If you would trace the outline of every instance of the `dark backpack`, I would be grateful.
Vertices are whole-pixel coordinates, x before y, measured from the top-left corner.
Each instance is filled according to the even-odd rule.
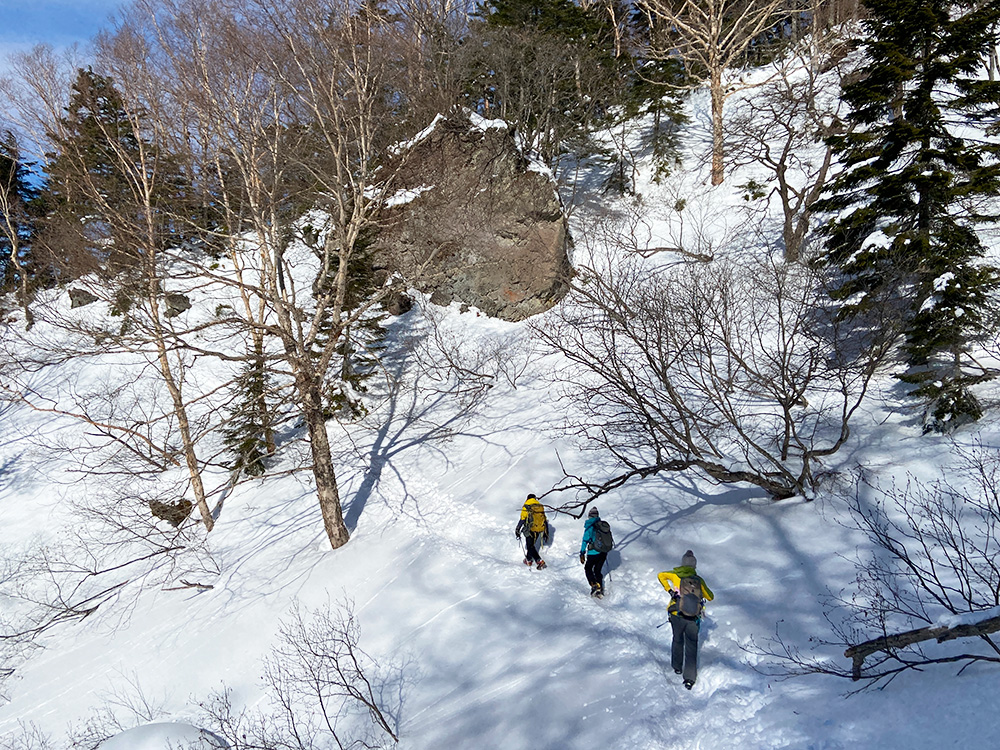
[[[701,579],[697,576],[691,576],[680,579],[678,601],[677,605],[679,613],[687,617],[696,618],[700,616],[703,610],[703,592]]]
[[[589,544],[589,548],[600,553],[605,553],[610,551],[614,546],[614,542],[610,526],[608,522],[603,520],[597,520],[592,527],[593,534]]]

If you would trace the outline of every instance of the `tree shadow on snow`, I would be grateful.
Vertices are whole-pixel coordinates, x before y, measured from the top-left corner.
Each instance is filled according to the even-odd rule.
[[[442,384],[439,373],[431,373],[421,368],[414,351],[428,336],[416,332],[394,349],[395,353],[382,359],[389,382],[383,405],[379,409],[381,424],[367,453],[367,463],[357,489],[347,506],[344,519],[349,531],[354,532],[368,502],[387,468],[393,469],[393,460],[403,453],[419,448],[431,450],[447,462],[448,457],[444,446],[459,437],[469,437],[486,442],[499,431],[494,423],[489,430],[473,430],[472,426],[490,392],[490,385],[477,378],[471,383],[458,378]],[[407,497],[405,480],[399,471],[394,472]],[[500,424],[508,425],[507,420],[500,420]]]

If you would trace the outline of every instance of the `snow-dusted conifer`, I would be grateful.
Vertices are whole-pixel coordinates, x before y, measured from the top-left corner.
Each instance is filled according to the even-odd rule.
[[[227,465],[234,473],[261,477],[266,471],[265,458],[275,452],[274,435],[274,411],[268,401],[270,382],[263,355],[249,358],[233,384],[236,399],[231,409],[228,425],[223,431],[223,439],[232,456]]]
[[[983,262],[984,249],[976,227],[997,219],[987,201],[1000,190],[1000,146],[984,132],[1000,108],[1000,84],[986,80],[983,68],[995,43],[1000,4],[957,2],[953,0],[882,0],[868,3],[867,36],[860,46],[868,59],[863,76],[843,89],[856,129],[830,139],[846,168],[817,208],[840,212],[827,227],[827,260],[842,272],[833,292],[848,314],[877,305],[895,309],[902,319],[909,370],[900,377],[915,386],[911,393],[928,401],[926,428],[945,432],[980,416],[981,408],[968,387],[989,375],[970,367],[969,345],[987,326],[986,311],[998,281],[996,271]]]
[[[29,303],[29,282],[39,273],[30,250],[36,230],[35,220],[37,211],[39,190],[32,184],[32,165],[22,158],[17,141],[11,132],[7,131],[0,140],[0,290],[17,290],[19,303],[25,316],[25,324],[30,327],[33,321]]]

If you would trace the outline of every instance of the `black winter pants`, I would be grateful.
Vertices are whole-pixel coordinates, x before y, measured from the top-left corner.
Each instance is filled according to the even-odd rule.
[[[529,562],[536,563],[541,560],[540,555],[538,550],[542,540],[543,532],[533,532],[526,530],[524,533],[526,548],[526,558]]]
[[[585,573],[588,581],[591,585],[600,584],[603,590],[603,575],[602,570],[607,557],[607,552],[601,552],[593,554],[586,554]]]
[[[676,671],[681,670],[683,680],[693,682],[697,680],[698,643],[700,624],[698,620],[690,620],[679,615],[670,614],[669,618],[673,632],[673,636],[671,660],[672,668]]]

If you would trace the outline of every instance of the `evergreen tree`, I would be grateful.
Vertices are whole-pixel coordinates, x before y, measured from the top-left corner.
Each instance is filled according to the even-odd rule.
[[[22,159],[17,141],[11,131],[6,131],[0,139],[0,291],[16,290],[29,327],[33,322],[28,302],[30,286],[40,274],[39,269],[32,252],[32,245],[36,232],[36,220],[40,205],[38,188],[33,184],[39,178],[32,169],[33,165]]]
[[[110,79],[89,69],[79,69],[71,88],[69,104],[56,132],[51,135],[56,148],[50,162],[48,198],[55,218],[79,223],[82,240],[91,252],[113,238],[114,225],[108,219],[109,207],[120,208],[133,202],[129,180],[123,169],[124,165],[138,161],[138,138],[126,111],[122,97]]]
[[[914,386],[910,393],[929,402],[925,429],[947,431],[980,417],[981,407],[968,388],[989,374],[969,367],[968,347],[986,329],[990,299],[998,283],[997,271],[983,262],[984,247],[975,229],[999,218],[981,207],[1000,190],[1000,146],[983,135],[984,123],[995,123],[1000,106],[1000,84],[985,79],[983,66],[996,42],[995,30],[1000,17],[1000,3],[962,2],[954,0],[870,0],[865,24],[867,35],[861,46],[868,60],[863,78],[845,87],[843,95],[858,128],[831,141],[845,168],[817,209],[841,213],[827,228],[827,260],[841,271],[834,293],[847,315],[875,306],[891,306],[901,314],[909,369],[900,378]]]
[[[501,28],[533,29],[569,41],[582,41],[588,39],[596,39],[602,31],[602,25],[595,15],[591,14],[570,0],[486,0],[480,8],[480,14],[489,26]]]
[[[263,352],[255,352],[255,356],[250,358],[234,382],[233,389],[236,399],[223,432],[223,441],[233,456],[226,466],[235,473],[250,476],[262,476],[266,471],[265,458],[275,452],[274,434],[275,414],[268,400],[271,385]]]
[[[470,107],[487,117],[498,117],[513,125],[548,164],[554,165],[570,141],[586,136],[594,123],[606,118],[611,107],[621,102],[621,87],[617,75],[628,63],[626,56],[615,57],[614,28],[596,7],[588,10],[568,0],[487,0],[476,9],[479,21],[474,23],[464,51],[468,57],[467,100]]]
[[[384,339],[387,333],[384,323],[386,315],[380,308],[375,308],[344,331],[334,350],[335,355],[340,358],[340,367],[330,367],[330,375],[324,387],[325,410],[327,418],[356,419],[368,412],[361,398],[368,390],[367,383],[376,373],[379,354],[384,347]],[[344,309],[348,316],[378,289],[382,275],[375,266],[370,248],[374,239],[374,230],[368,230],[359,237],[351,254],[351,261],[347,270],[348,280]],[[329,339],[332,321],[324,320],[321,324],[315,347],[316,351],[323,351]],[[339,265],[335,262],[315,289],[319,293],[326,291],[338,271]],[[307,225],[304,233],[308,245],[318,239],[315,230]]]
[[[679,161],[680,128],[688,121],[682,110],[681,90],[685,81],[685,68],[683,62],[677,57],[650,59],[635,58],[626,77],[628,95],[625,113],[626,118],[633,118],[645,114],[652,115],[652,123],[646,142],[651,149],[655,167],[655,177],[657,181],[666,176]],[[656,26],[660,18],[644,10],[642,3],[636,3],[628,8],[626,34],[638,40],[640,48],[649,49],[653,47],[653,41],[658,32]]]
[[[197,235],[205,222],[218,222],[217,211],[206,213],[203,199],[194,195],[190,181],[169,152],[153,142],[145,126],[147,118],[143,110],[129,111],[123,97],[110,78],[88,69],[80,69],[73,83],[66,112],[52,138],[56,150],[50,159],[47,202],[50,207],[49,223],[56,226],[63,237],[74,234],[80,253],[99,257],[112,274],[135,266],[141,258],[141,247],[154,240],[160,247],[177,246]],[[151,209],[155,224],[156,238],[148,236],[147,214]],[[152,184],[151,196],[146,190]]]

